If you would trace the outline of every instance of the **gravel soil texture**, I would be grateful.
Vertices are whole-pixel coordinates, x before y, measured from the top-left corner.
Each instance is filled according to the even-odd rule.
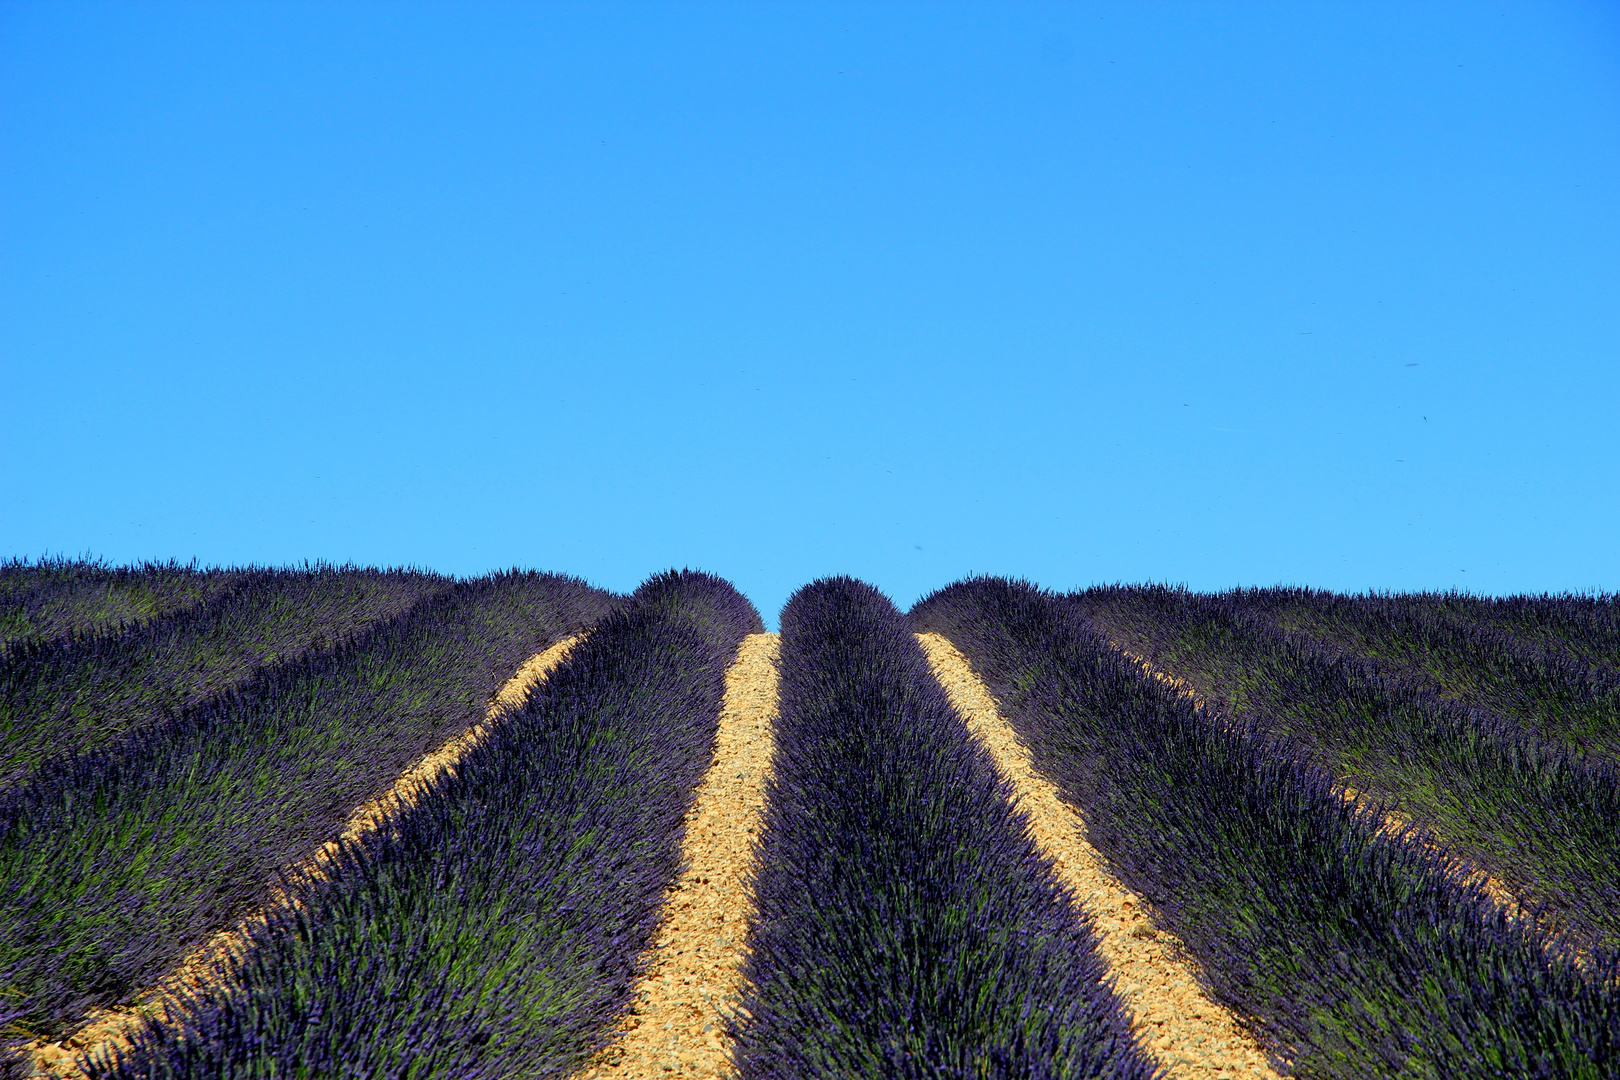
[[[219,971],[237,955],[247,926],[265,917],[261,911],[217,935],[186,959],[159,985],[145,992],[131,1009],[105,1012],[61,1042],[38,1045],[32,1049],[34,1076],[79,1080],[85,1075],[76,1061],[121,1039],[130,1022],[142,1016],[167,1018],[169,1004],[178,995],[218,977]],[[558,666],[585,635],[572,635],[527,660],[493,697],[484,720],[416,762],[385,791],[359,806],[347,821],[342,836],[349,840],[373,831],[389,812],[410,806],[424,785],[443,770],[454,769],[457,762],[483,738],[493,720],[506,710],[522,702],[532,687]],[[292,881],[320,878],[328,859],[340,849],[335,839],[286,873]],[[274,903],[290,902],[284,893]]]
[[[713,762],[699,787],[686,821],[682,852],[687,865],[666,901],[661,924],[630,1014],[622,1020],[618,1038],[600,1057],[577,1076],[577,1080],[644,1080],[674,1076],[733,1077],[723,1019],[741,998],[744,933],[753,912],[749,892],[765,801],[764,789],[773,747],[772,723],[777,713],[779,634],[760,633],[745,638],[727,676]]]
[[[1019,806],[1029,817],[1036,843],[1054,865],[1061,880],[1094,921],[1117,991],[1132,1013],[1132,1031],[1176,1080],[1234,1080],[1239,1077],[1278,1078],[1261,1049],[1227,1010],[1205,997],[1192,967],[1178,956],[1177,941],[1155,928],[1141,900],[1106,871],[1100,854],[1084,840],[1084,820],[1033,767],[1028,751],[999,712],[995,700],[962,653],[941,634],[917,634],[936,677],[972,731],[990,751],[1003,775],[1015,786]]]

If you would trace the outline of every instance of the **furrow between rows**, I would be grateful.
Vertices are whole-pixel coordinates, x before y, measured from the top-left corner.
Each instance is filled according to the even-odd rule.
[[[755,845],[762,822],[778,704],[777,660],[780,654],[780,635],[760,633],[745,638],[727,675],[713,762],[699,787],[685,826],[683,853],[686,867],[666,901],[647,970],[635,988],[631,1014],[624,1018],[616,1040],[579,1076],[581,1080],[646,1080],[675,1073],[711,1077],[733,1076],[724,1029],[743,991],[744,937],[754,912],[748,886],[755,872]]]
[[[1019,806],[1028,817],[1036,841],[1097,928],[1100,952],[1109,963],[1116,989],[1133,1015],[1133,1031],[1176,1080],[1207,1080],[1237,1074],[1259,1078],[1278,1077],[1258,1045],[1226,1008],[1212,1001],[1199,986],[1194,970],[1183,960],[1179,941],[1153,927],[1141,898],[1107,871],[1101,855],[1084,840],[1084,818],[1034,766],[1028,750],[1002,715],[990,691],[958,649],[937,632],[916,635],[939,682],[1016,791]]]

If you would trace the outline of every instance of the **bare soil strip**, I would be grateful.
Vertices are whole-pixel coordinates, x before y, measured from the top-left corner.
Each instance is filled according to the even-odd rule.
[[[1095,922],[1102,954],[1110,966],[1116,989],[1132,1014],[1132,1027],[1144,1045],[1177,1080],[1217,1080],[1239,1077],[1278,1077],[1261,1050],[1225,1008],[1206,998],[1189,963],[1177,958],[1179,942],[1152,926],[1142,900],[1106,871],[1100,854],[1084,840],[1085,820],[1034,767],[1027,750],[999,712],[996,701],[965,658],[944,636],[931,633],[917,635],[935,674],[972,731],[990,751],[1003,775],[1015,786],[1019,807],[1028,815],[1036,843],[1054,865],[1060,879]]]
[[[156,986],[142,993],[134,1006],[127,1009],[103,1011],[63,1042],[37,1045],[32,1049],[34,1075],[78,1079],[84,1076],[73,1059],[88,1050],[97,1055],[125,1037],[131,1024],[143,1017],[170,1019],[170,1010],[188,990],[199,989],[217,977],[222,967],[239,957],[250,927],[263,922],[269,910],[294,901],[280,890],[266,908],[240,920],[236,926],[218,933],[184,960]],[[411,806],[427,784],[441,772],[454,769],[461,758],[485,737],[493,720],[507,710],[521,704],[532,687],[551,673],[586,635],[572,635],[528,659],[496,693],[483,719],[413,764],[386,791],[359,806],[347,821],[341,838],[351,841],[375,830],[389,812]],[[293,882],[320,880],[341,844],[334,839],[286,871]]]
[[[686,868],[667,897],[653,951],[614,1044],[576,1076],[576,1080],[643,1080],[677,1075],[715,1078],[734,1076],[722,1025],[742,996],[743,940],[753,910],[749,890],[765,803],[765,784],[774,744],[773,723],[777,712],[779,635],[763,633],[746,637],[727,675],[714,760],[697,790],[694,804],[687,816],[683,846]]]

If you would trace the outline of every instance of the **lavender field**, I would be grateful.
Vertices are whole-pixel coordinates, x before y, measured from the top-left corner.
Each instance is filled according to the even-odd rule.
[[[1582,1078],[1620,1077],[1620,604],[1614,596],[1345,595],[1285,588],[1201,594],[1156,585],[1057,593],[1005,578],[971,577],[926,596],[906,613],[871,584],[835,577],[804,585],[785,606],[775,669],[745,685],[734,660],[765,632],[759,612],[729,582],[697,571],[668,571],[619,596],[567,576],[514,570],[473,579],[349,567],[231,569],[8,561],[0,573],[0,1076],[183,1077],[1217,1077]],[[944,689],[916,635],[939,634],[961,655],[1075,835],[1167,964],[1189,973],[1198,995],[1147,1016],[1154,981],[1121,968],[1098,893],[1079,893],[1033,827],[1027,789]],[[743,778],[717,749],[741,699],[770,702],[763,807],[734,817],[745,864],[725,887],[691,846],[700,787]],[[724,931],[698,951],[666,931],[675,906],[702,907]],[[1227,1017],[1233,1042],[1177,1033],[1177,1014]],[[655,957],[686,952],[685,975],[650,977]],[[1270,1067],[1237,1066],[1239,1040]]]

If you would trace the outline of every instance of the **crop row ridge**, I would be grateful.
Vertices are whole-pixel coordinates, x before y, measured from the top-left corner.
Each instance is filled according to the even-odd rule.
[[[1085,819],[1035,767],[1028,750],[1004,716],[988,686],[976,674],[966,656],[943,634],[927,632],[916,635],[941,686],[1016,792],[1016,802],[1028,818],[1035,841],[1096,928],[1100,951],[1108,962],[1116,989],[1132,1015],[1132,1033],[1164,1064],[1169,1080],[1196,1080],[1229,1072],[1259,1078],[1277,1078],[1262,1049],[1230,1010],[1210,999],[1200,984],[1195,961],[1185,956],[1176,937],[1154,926],[1149,904],[1108,872],[1103,856],[1085,840]]]
[[[1550,943],[1562,941],[1556,925],[1536,908],[1519,896],[1501,880],[1457,853],[1430,830],[1413,821],[1375,796],[1359,789],[1342,777],[1335,777],[1335,791],[1343,801],[1374,821],[1377,832],[1405,844],[1441,856],[1451,876],[1463,887],[1478,887],[1514,922],[1525,924]],[[1209,722],[1233,726],[1223,713],[1190,683],[1159,668],[1148,659],[1126,648],[1110,637],[1109,645],[1147,676],[1191,701]],[[1590,959],[1589,949],[1571,947],[1572,954],[1583,964]]]
[[[298,910],[303,890],[326,879],[345,843],[354,843],[380,828],[389,817],[409,808],[438,775],[455,769],[457,763],[486,738],[501,716],[522,703],[534,686],[547,677],[589,633],[572,634],[531,657],[492,695],[484,718],[416,761],[384,790],[353,810],[340,835],[280,872],[268,902],[196,948],[158,983],[138,995],[132,1007],[99,1011],[71,1035],[57,1042],[36,1044],[28,1049],[36,1075],[78,1080],[86,1075],[81,1064],[90,1058],[110,1057],[113,1047],[127,1043],[127,1033],[145,1018],[173,1024],[182,1005],[202,990],[225,981],[244,958],[243,948],[255,927],[266,925],[278,914]]]

